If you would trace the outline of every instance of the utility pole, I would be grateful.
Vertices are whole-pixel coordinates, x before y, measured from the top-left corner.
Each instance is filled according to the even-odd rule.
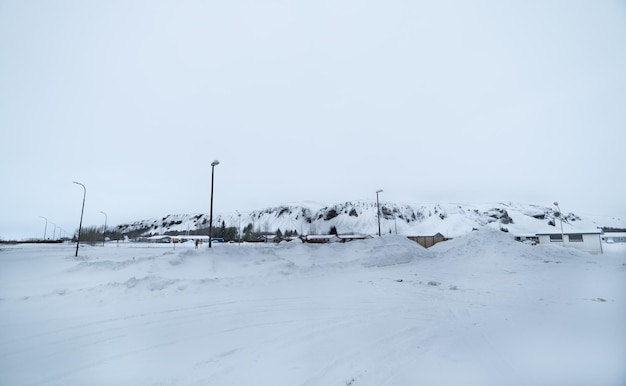
[[[562,240],[562,244],[565,245],[563,227],[563,222],[562,215],[563,215],[560,209],[558,202],[554,202],[554,205],[557,207],[559,215],[561,231]]]
[[[383,192],[383,190],[381,189],[376,191],[377,203],[377,208],[378,226],[378,234],[380,238],[381,236],[381,231],[380,218],[380,214],[379,197],[379,193]]]
[[[81,232],[82,228],[82,224],[84,209],[85,200],[86,196],[86,187],[81,183],[74,181],[72,182],[79,185],[81,185],[84,190],[83,200],[82,202],[81,215],[79,225],[76,248],[75,257],[77,257],[78,253]]]
[[[106,213],[102,211],[99,212],[103,214],[104,214],[105,218],[104,228],[103,233],[103,240],[102,245],[104,248],[105,240],[106,236],[105,236],[107,225],[107,219],[108,217]]]
[[[214,160],[211,164],[212,169],[211,180],[211,186],[210,207],[210,214],[209,235],[209,248],[213,247],[212,246],[212,230],[213,208],[213,196],[214,174],[214,167],[220,164],[218,160]]]

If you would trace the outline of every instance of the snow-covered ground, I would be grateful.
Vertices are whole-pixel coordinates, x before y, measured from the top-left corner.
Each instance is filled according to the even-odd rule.
[[[510,234],[484,229],[426,249],[402,237],[392,236],[343,244],[308,245],[295,242],[276,245],[214,244],[214,248],[194,248],[193,244],[115,244],[82,247],[76,259],[73,245],[21,245],[0,247],[0,385],[471,385],[626,385],[626,250],[623,245],[606,245],[605,254],[593,255],[555,245],[530,246],[513,241]]]

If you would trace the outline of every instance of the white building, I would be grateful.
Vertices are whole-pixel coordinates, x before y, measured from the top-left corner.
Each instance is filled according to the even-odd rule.
[[[626,243],[626,232],[605,232],[602,236],[602,240],[607,243],[611,244],[612,243]]]
[[[540,233],[536,234],[540,244],[551,244],[561,245],[569,247],[573,247],[592,253],[602,253],[602,244],[601,237],[602,233],[599,229],[594,231],[579,232],[569,232],[562,234],[560,232],[556,233]]]

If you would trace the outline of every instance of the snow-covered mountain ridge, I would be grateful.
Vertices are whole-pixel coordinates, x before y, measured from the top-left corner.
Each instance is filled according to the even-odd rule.
[[[513,233],[560,232],[560,220],[558,210],[553,207],[517,203],[471,204],[400,204],[388,202],[380,202],[380,227],[383,234],[395,233],[409,236],[442,234],[447,237],[456,237],[484,227],[499,229],[503,228]],[[295,232],[301,235],[312,234],[327,234],[333,226],[341,234],[378,234],[377,203],[373,202],[350,201],[333,205],[316,204],[312,202],[289,204],[241,213],[223,213],[215,212],[213,218],[213,227],[234,227],[243,230],[247,228],[256,233]],[[123,234],[131,234],[135,236],[146,236],[166,234],[208,233],[209,221],[209,214],[178,214],[117,225],[116,231]],[[590,231],[602,227],[626,228],[626,221],[618,218],[579,215],[571,212],[563,215],[563,228],[565,232],[574,231]]]

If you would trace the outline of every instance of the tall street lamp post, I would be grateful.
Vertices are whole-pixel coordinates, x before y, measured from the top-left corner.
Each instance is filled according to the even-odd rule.
[[[40,216],[39,217],[44,219],[45,221],[44,234],[43,238],[44,242],[46,240],[47,224],[48,221],[46,217]]]
[[[214,160],[211,164],[212,168],[211,183],[211,187],[210,208],[210,214],[209,235],[209,248],[213,247],[212,246],[212,229],[213,207],[213,195],[214,173],[214,167],[220,164],[218,160]]]
[[[241,222],[241,213],[239,213],[236,209],[236,212],[238,216],[238,244],[241,245],[241,226],[240,228]]]
[[[53,238],[51,239],[56,240],[56,224],[52,222],[49,222],[54,226],[53,231]]]
[[[82,228],[82,224],[84,209],[85,200],[86,196],[86,187],[81,183],[74,181],[72,182],[79,185],[81,185],[84,191],[82,204],[80,221],[79,226],[77,241],[76,248],[75,257],[77,257],[78,253],[81,232]]]
[[[107,214],[105,212],[101,211],[99,212],[101,213],[105,216],[105,220],[103,234],[103,246],[104,248],[105,240],[105,236],[107,225]]]
[[[383,190],[381,189],[376,191],[377,201],[377,208],[378,226],[378,234],[380,238],[381,236],[381,231],[380,218],[380,214],[379,197],[379,193],[383,192]]]
[[[554,202],[554,204],[558,210],[559,217],[560,221],[560,226],[561,230],[562,242],[564,246],[564,239],[563,224],[562,215],[563,215],[560,209],[558,202]]]

